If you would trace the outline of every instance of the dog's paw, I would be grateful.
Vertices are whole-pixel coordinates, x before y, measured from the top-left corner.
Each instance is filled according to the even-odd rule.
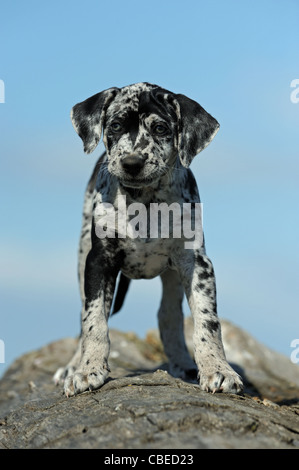
[[[73,396],[88,390],[90,391],[95,390],[101,387],[104,383],[108,375],[108,370],[93,367],[87,371],[80,371],[80,369],[73,374],[69,376],[65,379],[64,386],[64,392],[67,397]]]
[[[56,372],[53,377],[53,382],[54,380],[55,385],[62,385],[65,381],[66,378],[71,375],[74,374],[75,371],[75,367],[60,367]]]
[[[224,368],[224,370],[218,370],[214,372],[207,375],[203,373],[200,374],[200,381],[199,385],[201,390],[214,393],[219,392],[237,394],[243,392],[243,383],[241,377],[229,366]]]

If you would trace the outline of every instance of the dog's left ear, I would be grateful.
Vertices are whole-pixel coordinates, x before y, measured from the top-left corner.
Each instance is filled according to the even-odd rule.
[[[71,120],[74,128],[83,141],[84,147],[84,151],[87,153],[91,153],[96,147],[101,137],[103,123],[105,115],[105,111],[118,92],[119,88],[110,88],[94,95],[82,102],[75,105],[71,111]]]
[[[218,131],[219,129],[219,123],[196,102],[181,94],[175,94],[175,101],[177,101],[177,113],[179,113],[179,131],[178,148],[180,161],[184,167],[189,167],[194,157],[204,149],[212,140]]]

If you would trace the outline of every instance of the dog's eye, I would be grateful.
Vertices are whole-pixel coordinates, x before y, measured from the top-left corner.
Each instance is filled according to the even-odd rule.
[[[114,121],[116,122],[112,122],[110,126],[110,127],[113,133],[114,132],[119,132],[122,128],[122,127],[121,123]]]
[[[153,128],[153,132],[158,135],[160,135],[162,136],[168,133],[168,129],[165,125],[161,124],[156,124]]]

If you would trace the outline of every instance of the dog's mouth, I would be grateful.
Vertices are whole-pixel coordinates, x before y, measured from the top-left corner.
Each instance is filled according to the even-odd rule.
[[[132,188],[136,188],[138,189],[150,186],[151,186],[160,178],[156,177],[158,178],[146,178],[142,179],[124,178],[119,179],[120,184],[125,187]]]
[[[132,176],[125,174],[121,175],[121,177],[118,177],[119,183],[124,187],[140,189],[142,188],[151,187],[157,188],[157,184],[159,183],[161,179],[167,175],[169,170],[165,167],[164,171],[160,169],[160,171],[156,171],[151,173],[147,176],[140,175]]]

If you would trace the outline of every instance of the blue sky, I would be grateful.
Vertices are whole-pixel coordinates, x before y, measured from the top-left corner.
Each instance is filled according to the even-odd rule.
[[[66,336],[75,336],[79,331],[80,302],[77,285],[76,263],[83,194],[91,170],[103,147],[102,143],[91,156],[84,155],[81,142],[71,126],[69,112],[74,104],[104,89],[144,81],[155,83],[175,92],[184,94],[197,101],[221,123],[220,131],[210,146],[192,162],[192,168],[198,183],[204,208],[204,226],[207,250],[216,270],[219,315],[242,327],[266,345],[290,357],[290,342],[299,336],[298,304],[299,238],[298,210],[299,144],[299,103],[291,101],[291,81],[299,78],[299,4],[297,0],[213,0],[206,2],[201,0],[103,1],[54,0],[50,2],[6,0],[1,2],[1,31],[0,78],[5,84],[5,102],[0,104],[1,211],[0,338],[5,342],[5,364],[0,364],[0,374],[20,354]],[[110,320],[111,327],[134,332],[143,337],[148,329],[157,327],[156,315],[161,295],[160,280],[134,282],[122,311]],[[184,311],[187,316],[190,310],[185,302]]]

